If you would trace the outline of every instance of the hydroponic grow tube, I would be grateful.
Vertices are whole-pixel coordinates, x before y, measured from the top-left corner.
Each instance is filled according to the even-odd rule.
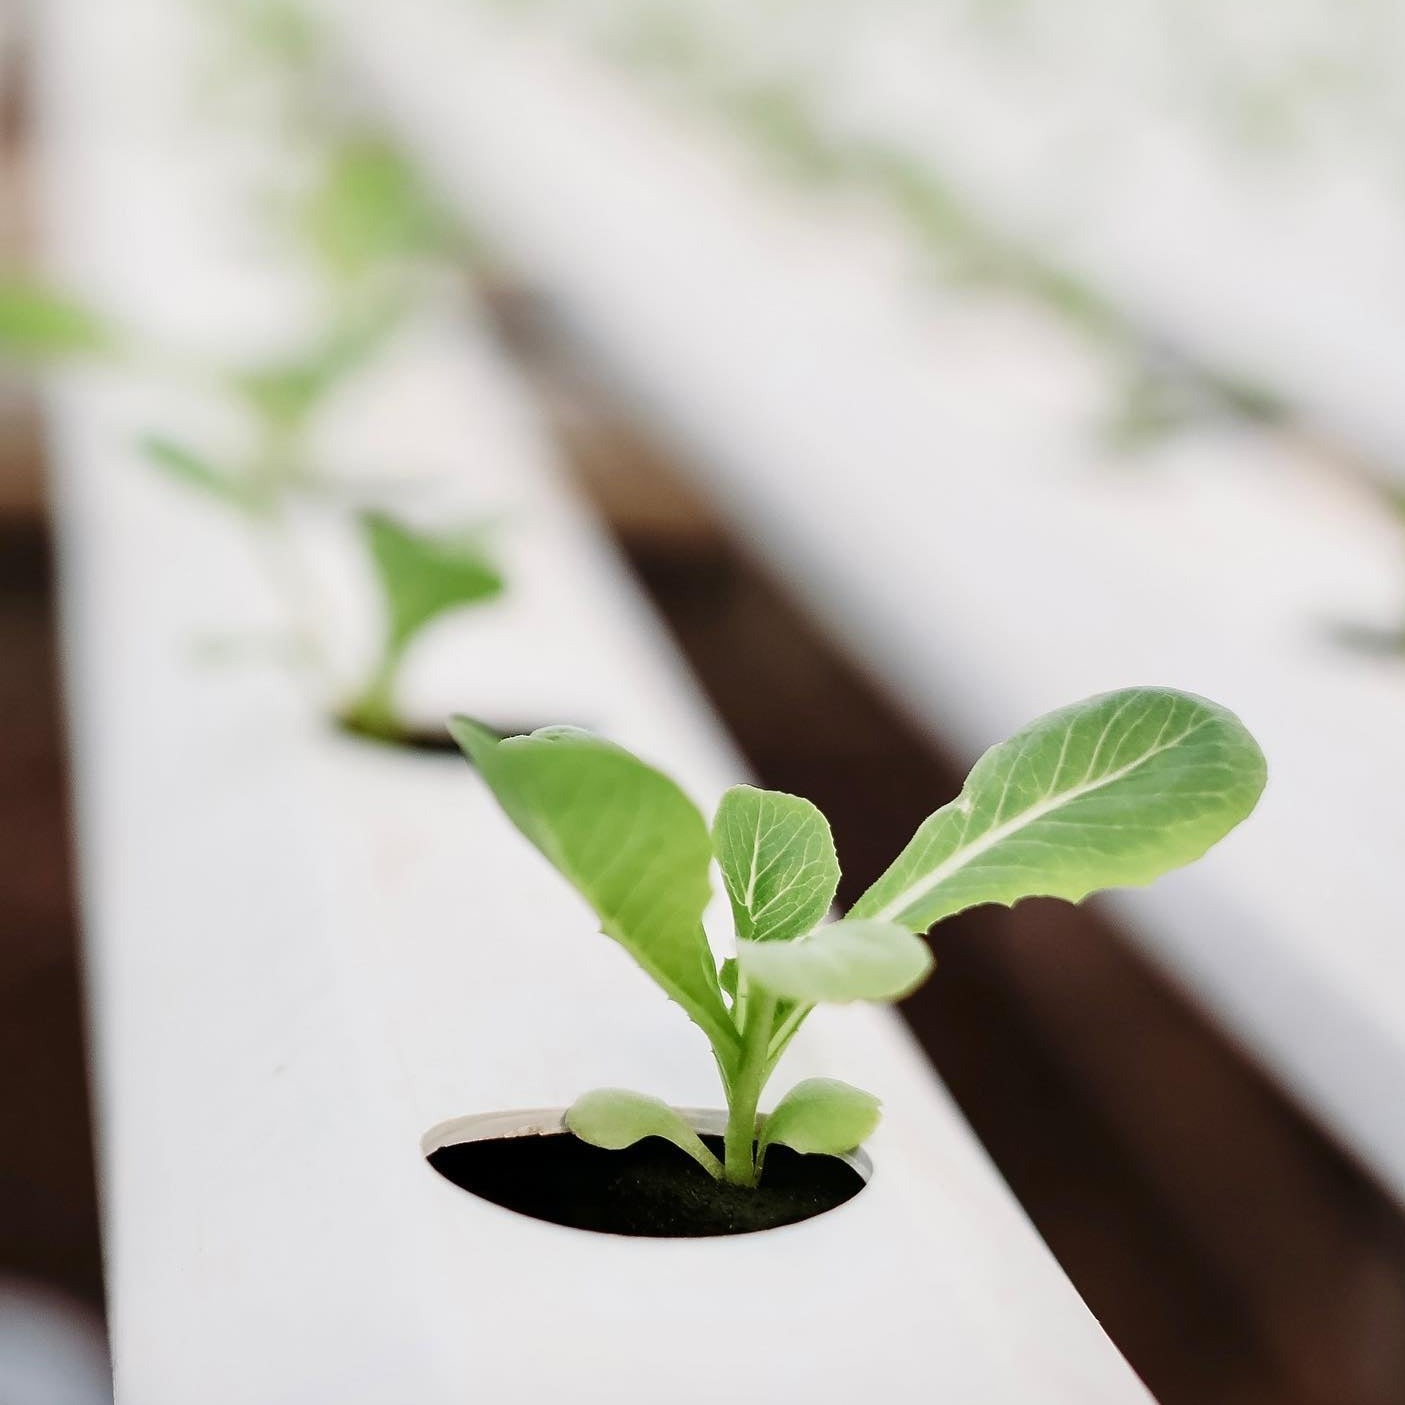
[[[539,1224],[463,1194],[424,1164],[421,1140],[438,1122],[473,1113],[564,1103],[583,1088],[648,1070],[655,1091],[687,1105],[714,1101],[696,1038],[676,1009],[640,1000],[629,965],[509,828],[457,758],[402,754],[337,734],[280,671],[203,666],[189,648],[213,622],[256,623],[270,612],[255,564],[237,527],[139,465],[131,441],[156,418],[221,433],[222,422],[155,377],[96,373],[68,379],[51,398],[85,934],[93,1022],[107,1270],[118,1401],[137,1405],[445,1402],[713,1400],[722,1368],[757,1395],[831,1402],[879,1392],[886,1401],[1130,1403],[1147,1397],[1065,1281],[894,1018],[866,1011],[817,1022],[793,1055],[796,1074],[840,1069],[883,1092],[890,1122],[872,1142],[873,1182],[843,1211],[773,1234],[697,1243],[619,1240]],[[410,684],[417,706],[470,702],[586,722],[669,764],[705,803],[738,774],[735,758],[596,529],[559,485],[540,426],[480,335],[431,325],[408,337],[333,416],[325,442],[365,452],[404,447],[408,477],[429,458],[453,468],[458,505],[499,508],[513,594],[500,615],[446,625]],[[57,269],[91,296],[115,291],[129,319],[218,346],[268,334],[300,291],[241,236],[238,162],[194,126],[185,102],[197,10],[175,0],[59,1],[43,12],[42,90],[49,224]],[[309,560],[333,600],[357,598],[334,527],[309,531]],[[768,1310],[736,1320],[735,1286],[765,1267]]]

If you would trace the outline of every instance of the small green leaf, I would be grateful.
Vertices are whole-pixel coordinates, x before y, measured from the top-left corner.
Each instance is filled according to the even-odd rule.
[[[723,1060],[733,1057],[738,1037],[724,1003],[701,919],[710,897],[710,840],[702,816],[675,783],[619,746],[575,728],[555,727],[504,740],[472,718],[454,717],[449,728],[514,823],[594,907],[606,935],[619,942],[704,1031]]]
[[[480,542],[464,537],[422,533],[405,527],[380,512],[362,513],[361,524],[387,607],[388,648],[393,655],[401,652],[415,635],[433,619],[450,610],[499,597],[505,587],[504,579]]]
[[[718,973],[719,985],[726,996],[735,1002],[737,994],[737,963],[735,957],[728,957],[722,962]]]
[[[141,450],[152,464],[173,479],[214,497],[243,512],[258,513],[262,506],[245,482],[229,471],[217,468],[194,451],[163,436],[145,436],[140,442]]]
[[[786,940],[808,931],[823,919],[834,899],[840,873],[828,822],[811,802],[792,795],[742,785],[731,788],[722,798],[713,825],[713,844],[732,907],[737,937],[745,941]]]
[[[930,972],[934,958],[924,942],[903,927],[890,922],[849,918],[816,929],[810,935],[786,942],[738,942],[737,955],[739,969],[746,978],[776,996],[805,1004],[898,1000],[916,988]]]
[[[763,1123],[759,1143],[759,1152],[762,1157],[769,1145],[780,1144],[804,1154],[842,1155],[855,1149],[871,1135],[881,1121],[880,1102],[873,1095],[843,1082],[825,1078],[813,1078],[801,1082],[790,1090]]]
[[[344,317],[304,353],[254,366],[233,375],[232,384],[259,416],[285,432],[301,429],[315,410],[345,378],[362,367],[384,343],[400,319],[401,308],[391,301],[358,308]]]
[[[959,797],[930,817],[884,875],[854,905],[851,915],[894,922],[920,933],[943,917],[986,902],[1010,906],[1024,897],[1043,895],[1078,901],[1099,888],[1142,885],[1201,856],[1252,811],[1266,783],[1266,761],[1252,737],[1231,712],[1202,698],[1165,689],[1135,688],[1098,696],[1049,714],[986,753],[974,767]]]
[[[723,1167],[681,1115],[659,1099],[621,1089],[601,1089],[580,1096],[565,1115],[567,1129],[583,1141],[606,1150],[621,1150],[649,1137],[660,1137],[672,1143],[691,1157],[715,1179],[723,1179]]]
[[[322,180],[311,194],[302,216],[303,234],[334,273],[347,278],[365,277],[386,261],[410,259],[429,255],[446,247],[450,226],[442,210],[433,201],[414,167],[394,145],[374,135],[359,133],[344,140],[329,156]]]
[[[229,17],[237,27],[237,36],[247,48],[253,60],[261,66],[272,65],[298,77],[306,77],[323,52],[324,40],[320,26],[304,5],[296,0],[246,0],[229,8]]]
[[[48,364],[69,359],[112,353],[116,348],[116,342],[109,328],[89,309],[61,294],[25,280],[0,280],[0,357],[31,365]]]

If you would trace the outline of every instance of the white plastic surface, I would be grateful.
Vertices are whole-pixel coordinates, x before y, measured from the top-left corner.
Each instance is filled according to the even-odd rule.
[[[94,1023],[106,1252],[118,1398],[122,1405],[345,1405],[714,1401],[723,1373],[745,1398],[1023,1405],[1132,1405],[1148,1398],[1071,1289],[892,1015],[863,1010],[816,1018],[787,1061],[786,1076],[839,1072],[884,1096],[889,1120],[871,1144],[876,1173],[851,1214],[729,1243],[619,1242],[533,1223],[462,1194],[426,1166],[419,1141],[436,1122],[479,1111],[562,1104],[597,1083],[629,1083],[688,1105],[717,1100],[706,1046],[508,824],[460,760],[392,753],[333,733],[275,669],[201,665],[189,646],[209,631],[266,624],[274,611],[242,530],[140,465],[132,438],[190,412],[206,433],[220,432],[167,387],[95,373],[67,381],[51,399],[86,948]],[[538,423],[477,332],[429,328],[409,338],[328,441],[437,453],[462,476],[456,495],[467,510],[500,509],[515,592],[501,614],[445,623],[414,666],[413,702],[586,722],[664,763],[707,805],[740,773],[736,760],[616,559],[558,482]],[[82,291],[116,297],[132,320],[216,350],[278,325],[299,292],[249,237],[236,160],[192,118],[186,88],[196,69],[185,28],[201,10],[178,0],[50,0],[43,11],[43,143],[54,263]],[[343,544],[308,540],[313,576],[352,588]]]

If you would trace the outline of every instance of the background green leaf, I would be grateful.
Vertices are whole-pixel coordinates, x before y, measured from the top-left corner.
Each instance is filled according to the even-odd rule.
[[[375,272],[384,263],[428,256],[447,248],[452,227],[441,208],[434,202],[413,166],[393,144],[369,132],[346,137],[329,155],[321,179],[311,193],[301,215],[302,232],[322,260],[338,276],[355,279]]]
[[[244,512],[257,513],[265,506],[245,481],[230,471],[218,468],[198,453],[181,444],[161,436],[151,435],[143,438],[140,443],[141,450],[152,464],[169,477],[209,495]]]
[[[644,970],[699,1024],[721,1055],[731,1056],[738,1038],[722,998],[701,918],[710,897],[710,838],[701,814],[676,784],[622,748],[579,729],[558,727],[504,740],[472,718],[455,717],[449,726],[510,818],[592,905],[606,934],[624,946]]]
[[[901,999],[924,980],[934,964],[931,952],[922,940],[903,927],[889,922],[849,918],[818,928],[809,935],[786,942],[738,942],[737,959],[741,974],[773,995],[805,1004],[844,1003],[858,1000],[887,1001]]]
[[[399,323],[404,309],[392,300],[376,300],[347,311],[302,353],[252,366],[234,374],[230,383],[254,411],[272,426],[289,433],[302,429],[313,413],[343,381],[366,364],[383,347]]]
[[[47,364],[73,358],[106,354],[116,350],[116,340],[107,326],[91,310],[59,293],[22,279],[0,280],[0,357],[26,364]]]
[[[769,1145],[782,1144],[804,1154],[842,1155],[861,1145],[877,1127],[881,1119],[880,1102],[873,1095],[841,1081],[824,1078],[812,1078],[801,1082],[790,1090],[763,1123],[758,1145],[762,1156]]]
[[[713,824],[713,844],[731,904],[737,937],[747,941],[786,940],[808,931],[824,918],[834,898],[840,873],[828,821],[814,805],[800,797],[743,785],[731,788],[722,798]]]
[[[728,957],[722,962],[718,972],[719,985],[723,991],[730,999],[735,1000],[737,995],[737,963],[735,957]]]
[[[503,592],[506,582],[481,542],[467,537],[417,532],[378,512],[362,513],[361,524],[386,604],[389,653],[399,654],[414,636],[433,619],[449,610],[493,599]]]
[[[852,908],[852,915],[885,919],[921,933],[941,918],[983,903],[1011,905],[1023,897],[1046,895],[1077,901],[1099,888],[1141,885],[1198,858],[1252,811],[1266,782],[1265,760],[1253,738],[1231,712],[1202,698],[1165,689],[1135,688],[1098,696],[1053,712],[989,751],[975,765],[959,797],[929,818],[892,865]]]
[[[716,1179],[722,1179],[723,1167],[681,1115],[659,1099],[622,1089],[601,1089],[581,1095],[565,1115],[566,1126],[576,1136],[590,1144],[608,1150],[621,1150],[649,1137],[660,1137],[679,1147]]]

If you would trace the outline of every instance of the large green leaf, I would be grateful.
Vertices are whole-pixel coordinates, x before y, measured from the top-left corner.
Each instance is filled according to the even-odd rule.
[[[608,1150],[621,1150],[649,1137],[660,1137],[680,1148],[716,1179],[722,1179],[723,1167],[695,1131],[679,1113],[657,1098],[625,1090],[611,1088],[596,1090],[580,1096],[565,1115],[565,1125],[574,1135],[592,1145]]]
[[[464,536],[433,535],[415,531],[376,511],[362,514],[361,523],[386,603],[389,653],[398,654],[421,629],[438,616],[450,610],[492,599],[504,592],[505,581],[480,540]]]
[[[983,903],[1009,904],[1041,894],[1077,901],[1099,888],[1142,885],[1199,857],[1252,811],[1266,782],[1266,761],[1254,740],[1233,713],[1200,697],[1161,688],[1135,688],[1098,696],[1049,714],[986,753],[973,769],[959,797],[930,817],[887,871],[852,908],[852,916],[886,919],[920,933],[943,917]]]
[[[881,1119],[880,1102],[873,1095],[841,1081],[825,1078],[812,1078],[801,1082],[790,1090],[763,1123],[758,1149],[762,1158],[769,1145],[781,1144],[803,1154],[842,1155],[861,1145],[877,1127]]]
[[[934,962],[930,951],[922,940],[903,927],[890,922],[849,918],[818,928],[809,935],[786,942],[738,942],[737,966],[746,979],[778,997],[802,1004],[845,1003],[859,1000],[886,1001],[901,999],[925,979]]]
[[[737,785],[724,794],[713,824],[713,843],[733,912],[737,938],[745,940],[787,940],[808,931],[823,919],[833,901],[840,873],[829,825],[819,810],[806,799],[778,792]]]
[[[43,365],[73,358],[97,355],[114,351],[116,344],[111,331],[91,310],[59,293],[28,281],[0,279],[0,357],[27,364]]]
[[[703,817],[675,783],[622,748],[582,730],[559,726],[504,740],[471,718],[455,717],[449,731],[472,760],[510,818],[592,905],[606,934],[624,946],[644,970],[699,1024],[722,1056],[731,1057],[738,1037],[722,998],[701,918],[710,897],[710,841]]]

